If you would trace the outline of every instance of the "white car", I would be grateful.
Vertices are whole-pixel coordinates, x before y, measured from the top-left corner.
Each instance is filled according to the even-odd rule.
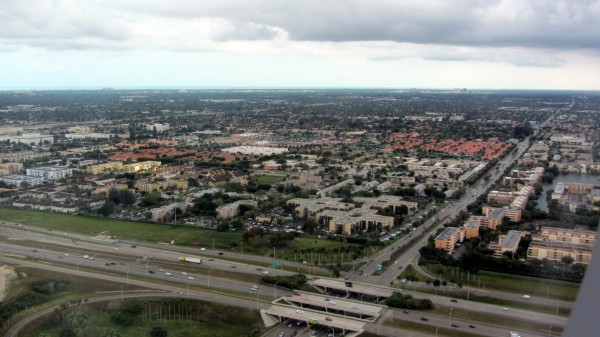
[[[182,272],[183,275],[187,275],[187,272]]]
[[[296,313],[301,314],[305,313],[304,312],[303,310],[296,310]]]
[[[521,298],[526,299],[530,299],[530,295],[525,295],[527,294],[521,296],[523,297]]]
[[[270,273],[267,271],[263,271],[262,274],[267,275]]]
[[[164,276],[168,277],[172,277],[173,275],[170,273],[168,272],[164,274],[166,275]]]
[[[190,280],[194,280],[195,279],[191,276],[188,276],[189,281]]]
[[[199,249],[202,251],[205,251],[207,249],[203,247],[204,248]]]
[[[507,307],[503,307],[502,310],[504,311],[508,311],[508,308]]]

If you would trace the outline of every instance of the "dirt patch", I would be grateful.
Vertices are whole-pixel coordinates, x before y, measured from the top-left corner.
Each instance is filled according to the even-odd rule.
[[[0,265],[0,301],[3,301],[6,295],[7,285],[8,287],[9,282],[13,281],[13,280],[17,279],[17,275],[15,271],[12,267],[5,265]]]

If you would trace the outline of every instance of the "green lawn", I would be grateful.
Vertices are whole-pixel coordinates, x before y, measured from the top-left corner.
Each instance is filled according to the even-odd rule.
[[[274,184],[279,183],[285,180],[285,176],[278,176],[268,175],[264,175],[256,178],[256,182],[259,184],[270,184],[270,185]]]
[[[227,251],[239,252],[242,239],[242,232],[220,232],[203,228],[173,227],[167,225],[90,217],[8,208],[0,208],[0,220],[36,226],[45,229],[52,229],[58,232],[65,231],[91,236],[107,231],[111,236],[151,242],[169,242],[173,240],[176,245],[185,245],[212,248],[214,243],[215,248]],[[344,263],[351,263],[352,259],[349,253],[341,253],[342,248],[354,247],[358,245],[313,237],[301,236],[287,246],[275,249],[275,258],[301,262],[300,250],[304,251],[304,260],[325,264]],[[273,256],[273,247],[268,244],[268,235],[263,241],[255,245],[243,244],[244,253]],[[378,251],[379,247],[370,247],[364,252],[371,256]]]
[[[580,283],[569,282],[557,280],[509,274],[486,271],[480,271],[475,275],[469,275],[465,272],[461,272],[456,268],[424,265],[423,269],[430,270],[435,274],[439,274],[443,280],[454,280],[455,282],[474,287],[485,289],[493,289],[522,294],[528,294],[532,296],[545,297],[568,301],[575,301],[580,287]]]
[[[193,245],[211,247],[214,239],[215,247],[223,249],[238,246],[241,239],[241,232],[220,232],[200,228],[178,227],[174,228],[170,226],[157,224],[100,218],[69,215],[55,213],[7,208],[0,208],[0,219],[7,221],[48,228],[59,231],[67,231],[87,235],[96,235],[107,230],[113,236],[155,242],[169,242],[173,240],[177,244]]]

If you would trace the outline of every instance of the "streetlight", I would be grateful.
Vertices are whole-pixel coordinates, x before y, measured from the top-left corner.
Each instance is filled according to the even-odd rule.
[[[210,275],[213,269],[210,269],[208,273],[208,280],[207,287],[210,288]]]
[[[450,308],[449,315],[449,320],[448,327],[450,330],[451,326],[451,315],[453,308]]]
[[[258,299],[259,295],[261,294],[262,290],[261,290],[257,293],[256,300],[256,309],[259,310]]]
[[[438,332],[439,326],[437,326],[435,332],[435,336],[438,337]]]
[[[215,243],[213,238],[212,240],[213,246],[213,250],[215,250]]]

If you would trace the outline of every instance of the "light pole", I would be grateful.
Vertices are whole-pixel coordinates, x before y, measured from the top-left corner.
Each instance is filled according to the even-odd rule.
[[[210,288],[210,275],[213,269],[210,269],[208,273],[208,278],[207,287]]]
[[[435,332],[435,336],[438,337],[438,332],[439,326],[437,326]]]
[[[213,250],[215,250],[215,243],[213,238],[212,240],[213,246]]]
[[[127,273],[127,286],[129,283],[129,276],[130,270],[128,270]]]
[[[188,278],[186,285],[186,296],[189,297],[189,280]]]
[[[145,266],[145,278],[147,278],[148,270],[148,266],[150,262],[151,261],[148,261]]]
[[[256,300],[256,309],[259,310],[258,299],[259,295],[261,294],[262,290],[261,290],[257,293]]]
[[[450,308],[449,315],[448,327],[450,330],[451,326],[451,316],[453,308]]]

